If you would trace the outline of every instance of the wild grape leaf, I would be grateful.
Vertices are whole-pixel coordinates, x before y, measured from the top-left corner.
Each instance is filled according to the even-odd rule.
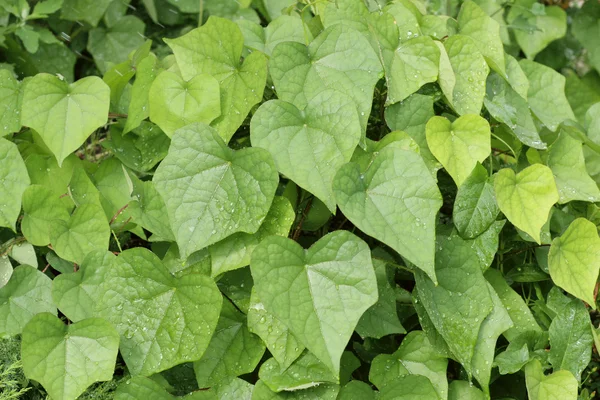
[[[427,143],[433,155],[437,158],[452,177],[458,187],[470,176],[478,162],[483,162],[489,155],[491,151],[491,135],[489,123],[483,118],[478,115],[464,115],[451,122],[446,118],[438,116],[431,118],[426,126]]]
[[[448,400],[485,400],[486,398],[483,392],[469,382],[465,381],[453,380],[449,387],[449,391]]]
[[[182,79],[179,75],[169,71],[163,71],[156,78],[149,89],[149,114],[151,121],[156,123],[170,138],[177,129],[196,122],[210,123],[221,114],[221,104],[218,81],[210,75],[204,74],[197,75],[187,81]]]
[[[252,275],[255,283],[254,287],[266,310],[286,325],[299,340],[337,375],[340,370],[340,358],[360,317],[377,299],[376,277],[372,266],[369,248],[361,239],[346,231],[335,231],[323,237],[308,250],[304,250],[292,240],[276,236],[272,236],[263,240],[253,252],[251,264]]]
[[[539,360],[535,359],[525,366],[525,375],[528,395],[531,400],[577,400],[578,384],[574,376],[567,370],[556,371],[549,375],[545,375]]]
[[[20,110],[20,95],[21,85],[12,72],[6,69],[0,69],[0,137],[7,135],[7,134],[19,131],[21,127]]]
[[[164,200],[173,232],[176,238],[182,258],[187,258],[190,254],[237,232],[256,233],[268,212],[278,184],[278,175],[270,155],[262,149],[250,148],[234,151],[228,148],[215,129],[203,124],[194,124],[183,128],[175,133],[167,156],[157,169],[153,179],[155,187]]]
[[[30,185],[23,193],[22,199],[23,211],[23,218],[21,222],[21,230],[29,242],[36,246],[47,246],[50,242],[50,231],[55,220],[69,221],[69,214],[67,210],[60,201],[59,197],[55,195],[46,187],[39,185]]]
[[[102,209],[96,204],[83,204],[75,210],[67,221],[59,220],[54,220],[50,229],[50,241],[56,253],[63,259],[80,264],[88,253],[94,250],[108,250],[110,235],[110,228],[105,217]]]
[[[565,96],[565,77],[558,72],[544,65],[528,60],[521,60],[520,64],[530,83],[528,94],[528,101],[530,109],[537,118],[552,131],[556,131],[560,123],[567,119],[575,120],[575,116]]]
[[[573,35],[588,51],[588,58],[592,66],[598,71],[600,71],[600,5],[593,1],[588,1],[583,3],[582,7],[575,15],[571,24],[570,24]]]
[[[48,313],[42,313],[34,317],[24,328],[22,338],[22,350],[23,369],[26,376],[41,383],[51,397],[58,399],[75,400],[89,386],[95,382],[112,380],[119,344],[119,335],[111,324],[101,318],[90,318],[71,325],[66,325],[57,317]]]
[[[446,98],[459,115],[472,114],[479,114],[483,105],[486,79],[489,73],[489,68],[484,58],[473,39],[462,35],[454,35],[447,39],[443,46],[437,42],[441,52],[440,61],[439,83]]]
[[[251,400],[338,400],[338,393],[340,389],[338,385],[328,384],[323,384],[316,387],[302,390],[292,391],[287,391],[278,393],[272,392],[265,383],[260,380],[256,383]]]
[[[236,309],[232,303],[226,300],[223,305],[217,326],[210,342],[201,358],[194,362],[194,369],[199,387],[209,387],[219,383],[229,378],[252,372],[260,361],[265,351],[265,346],[261,339],[248,330],[246,316]]]
[[[458,189],[454,204],[453,213],[453,221],[457,229],[462,236],[466,238],[474,238],[482,234],[496,219],[500,211],[496,201],[492,180],[488,176],[487,170],[481,164],[477,164],[475,168]]]
[[[107,272],[111,267],[115,257],[111,252],[100,250],[88,253],[79,267],[78,271],[74,273],[61,274],[53,280],[52,289],[52,296],[60,311],[72,321],[75,322],[94,316],[101,285],[104,281],[105,276]]]
[[[499,208],[514,225],[531,236],[537,243],[541,243],[540,234],[541,228],[546,222],[551,208],[559,199],[558,193],[552,172],[548,167],[540,164],[534,164],[524,169],[516,175],[513,170],[506,168],[499,171],[495,176],[494,187]]]
[[[386,354],[380,354],[376,356],[372,362],[368,380],[381,389],[398,378],[407,375],[421,375],[427,377],[436,390],[439,399],[443,399],[447,397],[448,391],[448,383],[446,375],[448,363],[447,359],[439,355],[436,350],[431,344],[423,331],[412,331],[403,339],[400,346],[397,351],[390,355]]]
[[[159,62],[154,54],[150,54],[140,61],[136,68],[136,78],[131,89],[131,98],[129,103],[127,119],[123,132],[124,134],[138,127],[143,120],[149,117],[149,92],[152,84],[161,70]]]
[[[531,27],[530,29],[515,29],[514,32],[516,40],[528,59],[534,59],[536,55],[546,48],[552,42],[565,36],[567,29],[567,14],[560,6],[546,6],[542,15],[532,12],[532,8],[537,4],[537,0],[517,0],[511,8],[506,18],[507,23],[515,25],[520,24],[525,24]]]
[[[479,49],[492,69],[504,76],[505,74],[505,66],[504,49],[500,35],[500,27],[497,21],[488,16],[474,1],[465,1],[462,5],[457,18],[460,34],[468,36],[473,39]]]
[[[216,328],[222,301],[221,295],[213,281],[206,276],[199,274],[189,274],[176,279],[155,254],[144,248],[135,248],[121,252],[105,275],[103,284],[97,293],[97,313],[108,320],[115,326],[121,337],[120,349],[131,375],[142,375],[147,376],[184,362],[197,360],[203,355]]]
[[[55,156],[60,167],[68,155],[77,149],[93,131],[106,123],[109,108],[110,96],[110,91],[107,85],[98,77],[84,77],[71,85],[55,76],[43,73],[32,77],[24,89],[22,112],[22,124],[35,129]]]
[[[0,227],[6,227],[15,230],[15,225],[21,209],[22,195],[29,185],[30,180],[26,166],[16,145],[6,139],[0,138],[0,197],[2,200],[0,203]]]
[[[435,241],[435,223],[437,213],[442,204],[441,194],[427,167],[420,156],[412,151],[389,147],[384,147],[374,158],[366,170],[361,170],[359,164],[352,162],[345,165],[338,171],[333,185],[338,205],[346,217],[365,233],[387,244],[435,280],[434,263]]]
[[[21,333],[26,324],[30,321],[33,316],[39,313],[49,312],[56,316],[56,307],[54,304],[51,293],[52,281],[47,276],[37,269],[27,265],[22,265],[15,268],[12,272],[12,276],[6,285],[0,288],[0,336],[13,336]]]
[[[337,383],[339,379],[329,368],[310,352],[306,351],[288,367],[281,366],[273,357],[262,364],[259,371],[259,377],[273,392],[290,391],[295,391],[317,386],[324,383]]]
[[[381,388],[378,398],[378,400],[429,400],[436,399],[438,395],[435,389],[429,379],[420,375],[406,375],[401,377],[400,377]]]
[[[576,200],[592,202],[596,202],[600,201],[600,191],[596,182],[591,178],[586,169],[582,143],[574,138],[565,131],[561,131],[558,137],[549,149],[547,163],[553,173],[558,191],[559,195],[559,203],[563,204]]]
[[[61,18],[70,21],[85,21],[95,27],[96,27],[108,8],[112,0],[65,0],[61,8]]]
[[[274,159],[278,170],[297,184],[313,194],[326,204],[331,212],[335,212],[335,201],[332,186],[332,182],[337,171],[343,164],[349,161],[361,137],[360,123],[353,100],[333,90],[320,92],[302,111],[290,103],[279,100],[273,100],[263,103],[255,113],[250,123],[251,139],[253,146],[267,149]]]
[[[259,52],[254,52],[241,61],[244,41],[241,31],[234,22],[211,15],[207,23],[176,39],[164,39],[173,51],[183,78],[188,81],[198,74],[210,74],[218,80],[221,91],[221,116],[212,122],[212,125],[227,143],[247,116],[252,107],[261,101],[267,76],[267,59],[265,55]]]

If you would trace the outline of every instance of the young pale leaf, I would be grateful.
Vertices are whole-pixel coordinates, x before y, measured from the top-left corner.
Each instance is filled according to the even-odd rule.
[[[551,208],[559,199],[558,193],[552,171],[546,166],[539,164],[535,164],[526,168],[517,174],[512,169],[504,168],[495,175],[494,186],[497,201],[500,209],[515,226],[530,235],[537,243],[541,243],[540,234],[541,228],[546,222]]]
[[[221,383],[229,378],[252,372],[260,361],[265,351],[265,346],[259,337],[253,334],[248,330],[246,318],[231,302],[224,300],[218,324],[210,343],[201,358],[194,363],[194,370],[199,387],[209,387]]]
[[[577,400],[578,384],[576,379],[569,371],[563,370],[554,372],[549,375],[544,375],[541,363],[536,358],[525,366],[525,374],[527,389],[530,400]]]
[[[425,376],[417,375],[407,375],[398,378],[381,388],[378,398],[378,400],[430,400],[438,398],[438,394],[430,381]]]
[[[154,184],[158,192],[164,200],[174,234],[177,240],[182,258],[186,258],[192,253],[238,232],[255,233],[263,222],[268,212],[278,184],[278,175],[270,155],[261,148],[248,148],[237,151],[230,150],[214,129],[204,124],[193,124],[178,130],[174,135],[168,155],[158,167],[153,179]]]
[[[14,76],[12,72],[6,69],[0,69],[0,137],[4,136],[10,133],[17,132],[21,128],[20,107],[20,84]]]
[[[332,213],[336,210],[332,184],[336,172],[345,163],[349,161],[361,137],[361,130],[356,107],[352,99],[332,90],[319,92],[302,111],[293,104],[279,100],[272,100],[262,104],[253,117],[250,125],[252,145],[257,147],[267,149],[273,157],[278,170],[297,184],[313,194],[326,204]]]
[[[337,383],[339,379],[332,371],[315,356],[311,353],[306,351],[288,367],[281,366],[273,357],[262,364],[259,373],[259,378],[274,392],[302,390],[319,385],[323,383]]]
[[[346,231],[337,231],[324,236],[308,250],[304,250],[292,240],[276,236],[272,236],[262,241],[252,254],[251,269],[255,284],[255,289],[266,310],[289,327],[292,333],[314,354],[337,375],[340,370],[340,358],[360,317],[377,299],[377,286],[368,246],[361,239]]]
[[[5,286],[0,288],[0,336],[13,336],[21,333],[26,324],[30,321],[33,316],[40,313],[51,313],[56,316],[56,308],[52,299],[51,291],[52,281],[44,274],[31,266],[25,265],[21,265],[13,270],[11,278]]]
[[[466,238],[474,238],[484,233],[496,219],[500,211],[495,198],[493,184],[488,175],[487,171],[481,164],[477,164],[475,168],[458,189],[453,210],[453,221],[457,229],[462,236]]]
[[[110,89],[99,77],[85,77],[70,85],[58,77],[44,73],[32,77],[24,89],[22,112],[22,124],[35,129],[55,156],[60,167],[68,155],[77,149],[93,131],[106,123],[108,115],[110,99]]]
[[[600,201],[600,191],[596,182],[591,178],[586,169],[582,143],[574,138],[565,131],[561,131],[555,142],[550,146],[547,163],[554,175],[555,180],[559,195],[559,203],[563,204],[576,200],[592,202],[596,202]]]
[[[227,143],[242,123],[253,106],[261,101],[267,77],[267,59],[265,55],[259,52],[254,52],[241,61],[244,40],[241,31],[234,22],[213,16],[212,15],[204,25],[176,39],[164,39],[173,51],[183,78],[189,80],[200,74],[210,74],[218,80],[221,90],[221,116],[214,121],[212,125]]]
[[[156,123],[170,138],[177,129],[196,122],[210,123],[221,114],[221,104],[218,81],[210,75],[200,74],[186,81],[182,79],[179,75],[169,71],[163,71],[156,78],[149,89],[149,114],[151,121]]]
[[[489,155],[491,151],[491,136],[489,122],[478,115],[464,115],[452,122],[443,117],[436,116],[430,119],[426,126],[426,134],[428,146],[433,154],[441,163],[452,177],[458,188],[471,174],[478,162],[483,162]]]
[[[104,277],[104,282],[97,292],[97,307],[96,312],[114,325],[121,336],[121,353],[131,374],[148,376],[184,362],[197,360],[202,356],[216,328],[222,301],[221,295],[213,281],[206,276],[199,274],[190,274],[177,278],[172,275],[157,256],[145,248],[135,248],[121,252]]]
[[[346,217],[365,233],[387,244],[435,280],[434,264],[435,242],[435,223],[437,213],[442,204],[442,198],[437,186],[421,157],[413,151],[396,148],[390,146],[380,151],[364,172],[357,163],[349,163],[340,168],[335,178],[333,187],[339,207]]]
[[[480,390],[469,382],[465,381],[456,380],[451,383],[449,387],[449,391],[448,400],[485,400],[486,398],[485,394]]]
[[[129,103],[127,119],[123,132],[124,134],[138,127],[143,120],[149,117],[149,92],[152,84],[162,69],[159,67],[157,58],[154,54],[150,54],[140,61],[136,68],[136,78],[131,89],[131,98]]]
[[[23,210],[24,214],[21,223],[21,230],[29,242],[36,246],[47,246],[50,242],[50,232],[55,220],[60,220],[65,222],[69,220],[69,213],[61,202],[59,197],[55,195],[46,187],[39,185],[31,185],[25,191],[22,196]]]
[[[21,209],[22,195],[30,184],[30,180],[26,166],[16,145],[0,137],[0,197],[2,200],[0,203],[0,227],[6,227],[15,230],[15,225]]]

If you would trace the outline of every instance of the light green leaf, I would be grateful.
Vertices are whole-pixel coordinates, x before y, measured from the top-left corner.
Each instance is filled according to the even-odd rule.
[[[586,169],[582,143],[574,138],[565,131],[561,131],[555,142],[550,146],[547,163],[553,173],[558,191],[559,195],[559,203],[563,204],[576,200],[592,202],[596,202],[600,201],[600,191],[596,182],[591,178]]]
[[[486,398],[483,392],[469,382],[465,381],[455,380],[450,384],[449,389],[449,393],[448,400],[485,400]]]
[[[101,250],[88,253],[79,267],[79,269],[76,273],[61,274],[53,280],[52,289],[52,296],[60,311],[72,321],[75,322],[94,316],[99,294],[99,290],[107,272],[111,267],[115,257],[111,252]]]
[[[5,256],[0,256],[0,289],[4,287],[7,284],[11,277],[13,273],[13,268],[8,256],[4,255]]]
[[[422,33],[419,25],[419,21],[423,16],[416,8],[414,4],[410,1],[402,1],[388,4],[384,9],[385,12],[390,14],[394,17],[395,23],[398,27],[400,41],[405,41],[422,35]]]
[[[264,50],[265,54],[272,55],[274,49],[279,43],[288,42],[309,43],[313,41],[312,33],[300,17],[295,15],[281,15],[272,21],[264,30],[264,35],[265,39]],[[244,35],[246,40],[246,35]]]
[[[19,215],[21,208],[22,195],[30,184],[30,180],[27,169],[19,151],[15,144],[0,137],[0,198],[2,199],[0,206],[0,227],[6,227],[15,230],[15,224]]]
[[[442,204],[442,198],[437,186],[421,157],[413,151],[390,147],[382,148],[364,172],[357,163],[348,163],[339,170],[334,181],[334,190],[339,207],[346,217],[365,233],[387,244],[435,280],[434,263],[435,241],[435,223],[438,211]],[[406,229],[410,229],[411,235],[405,235]]]
[[[598,71],[600,71],[600,5],[593,1],[586,1],[581,8],[575,15],[571,24],[573,36],[587,49],[589,62]]]
[[[530,353],[528,348],[528,344],[520,341],[516,341],[510,342],[505,351],[499,354],[494,360],[494,366],[497,366],[501,375],[518,373],[526,363],[527,364],[531,359]]]
[[[15,261],[19,264],[24,264],[29,265],[35,268],[38,268],[38,264],[37,257],[35,250],[31,243],[27,242],[20,243],[14,243],[7,254]]]
[[[112,0],[65,0],[61,8],[61,18],[70,21],[84,21],[95,27],[97,25],[108,8]]]
[[[453,221],[457,229],[462,236],[466,238],[474,238],[484,233],[496,219],[500,211],[495,198],[493,183],[489,177],[487,171],[481,164],[477,164],[475,168],[458,189],[453,210]]]
[[[265,346],[259,337],[251,333],[248,329],[245,315],[235,308],[233,304],[226,300],[223,305],[217,326],[211,341],[203,355],[198,361],[194,362],[194,369],[199,387],[209,387],[224,381],[228,378],[252,372],[260,361],[265,351]]]
[[[47,313],[36,315],[23,329],[22,342],[22,355],[24,372],[27,378],[39,381],[51,397],[57,399],[74,400],[80,396],[91,383],[101,381],[108,381],[112,379],[118,350],[119,338],[118,334],[112,325],[106,321],[98,318],[90,318],[71,325],[66,325],[54,315]]]
[[[323,384],[316,387],[297,391],[276,393],[270,390],[266,384],[260,380],[256,384],[253,393],[252,400],[337,400],[338,393],[340,389],[338,385],[327,384]]]
[[[528,92],[528,101],[530,109],[537,118],[552,131],[556,131],[558,127],[564,120],[569,119],[576,120],[575,116],[565,96],[565,77],[558,72],[544,65],[528,60],[521,60],[520,64],[530,82],[530,86]]]
[[[549,375],[544,375],[541,363],[536,358],[525,366],[525,374],[527,389],[530,400],[577,400],[578,385],[577,381],[573,375],[568,371],[563,370],[554,372]]]
[[[5,286],[0,288],[0,336],[13,336],[21,333],[26,324],[30,321],[33,316],[37,314],[47,312],[56,315],[56,308],[52,299],[51,291],[52,281],[44,274],[31,266],[25,265],[21,265],[13,270],[11,278]]]
[[[7,135],[7,134],[19,131],[21,127],[20,110],[20,84],[12,72],[6,69],[0,69],[0,137]]]
[[[227,143],[247,116],[252,107],[261,101],[267,76],[267,59],[265,55],[259,52],[252,52],[242,63],[243,39],[241,31],[234,22],[213,16],[203,25],[176,39],[164,39],[173,51],[184,80],[189,80],[199,74],[210,74],[218,80],[221,90],[221,116],[214,121],[212,125]],[[197,45],[202,42],[202,46]]]
[[[37,152],[28,155],[24,154],[26,158],[25,164],[32,184],[41,185],[52,191],[52,195],[60,199],[63,207],[70,211],[73,207],[73,200],[67,196],[63,197],[69,190],[69,185],[75,170],[82,168],[80,159],[73,153],[64,160],[62,166],[59,167],[55,157],[48,153],[40,154]]]
[[[429,400],[436,399],[438,395],[430,381],[426,377],[419,375],[407,375],[398,378],[383,387],[380,391],[378,398],[378,400]]]
[[[452,177],[458,187],[470,176],[478,162],[483,162],[489,155],[491,151],[491,136],[489,122],[478,115],[464,115],[452,122],[445,118],[437,116],[430,119],[426,126],[427,143],[433,155],[437,158]]]
[[[112,221],[111,225],[123,226],[125,222],[130,216],[130,212],[127,208],[123,209],[131,200],[131,196],[133,189],[132,179],[123,165],[117,158],[114,157],[103,160],[93,174],[92,178],[96,187],[99,192],[100,201],[106,217],[107,221]]]
[[[484,57],[491,68],[503,76],[505,75],[505,66],[504,49],[500,35],[500,27],[497,21],[488,16],[477,4],[472,1],[465,1],[462,5],[458,16],[459,34],[471,37],[475,42],[479,50]]]
[[[29,242],[36,246],[47,246],[50,242],[50,231],[55,220],[69,221],[69,213],[60,201],[59,197],[55,195],[46,187],[39,185],[31,185],[25,191],[22,198],[24,215],[21,224],[21,230]]]
[[[149,181],[135,183],[133,195],[134,199],[129,206],[132,215],[137,223],[154,234],[164,241],[174,241],[175,239],[172,232],[166,210],[166,206],[155,187],[154,183]]]
[[[252,145],[268,150],[273,157],[278,170],[297,184],[312,193],[327,205],[331,212],[335,212],[335,203],[332,184],[336,171],[345,163],[349,161],[361,137],[360,124],[353,99],[341,95],[338,91],[328,90],[320,93],[310,101],[303,111],[290,103],[279,100],[272,100],[262,104],[253,117],[250,125]]]
[[[341,388],[337,400],[376,400],[376,392],[372,389],[370,385],[362,381],[357,380],[353,380]]]
[[[551,208],[559,199],[558,193],[552,172],[549,168],[540,164],[535,164],[526,168],[517,174],[512,169],[504,168],[495,175],[494,186],[498,205],[511,223],[531,236],[537,243],[541,243],[540,234],[542,226],[546,223]]]
[[[311,353],[306,351],[288,367],[281,366],[273,357],[263,363],[259,371],[259,377],[273,392],[290,391],[295,391],[317,386],[323,383],[338,383],[338,377],[324,364],[315,356]]]
[[[80,264],[88,253],[94,250],[108,250],[110,234],[110,228],[107,222],[102,209],[97,204],[83,204],[75,210],[67,221],[59,220],[54,220],[50,229],[50,242],[58,256],[66,260]]]
[[[185,258],[194,252],[238,232],[255,233],[263,222],[268,212],[278,184],[278,175],[270,155],[261,148],[248,148],[237,151],[230,150],[213,128],[203,124],[194,124],[178,130],[173,137],[168,155],[158,167],[153,179],[156,189],[164,199],[173,231],[178,243],[181,256]]]
[[[173,72],[163,71],[156,78],[149,89],[149,111],[150,119],[155,123],[171,138],[176,130],[192,123],[199,122],[209,124],[221,114],[221,107],[218,81],[210,75],[200,74],[186,81]]]
[[[157,58],[154,54],[150,54],[140,61],[136,68],[136,78],[132,86],[130,103],[129,103],[127,119],[123,133],[124,134],[138,127],[143,120],[149,117],[149,92],[152,84],[162,69],[159,67]]]
[[[110,99],[110,91],[107,85],[98,77],[84,77],[71,85],[55,76],[43,73],[32,77],[24,89],[22,112],[22,124],[36,130],[56,157],[59,167],[68,155],[78,148],[93,131],[106,123],[107,119]]]
[[[96,312],[114,325],[121,336],[121,353],[131,374],[147,376],[184,362],[197,360],[203,355],[216,328],[221,306],[222,298],[214,282],[209,278],[200,274],[189,274],[177,279],[170,273],[158,257],[144,247],[122,251],[105,276],[104,283],[99,290],[97,300],[98,304]]]
[[[346,231],[335,231],[323,237],[308,250],[304,250],[292,240],[276,236],[272,236],[262,241],[252,254],[251,269],[255,284],[255,289],[266,310],[286,325],[299,340],[337,375],[340,370],[340,358],[360,317],[377,299],[376,277],[372,266],[369,248],[361,239]],[[287,294],[294,293],[293,297]]]

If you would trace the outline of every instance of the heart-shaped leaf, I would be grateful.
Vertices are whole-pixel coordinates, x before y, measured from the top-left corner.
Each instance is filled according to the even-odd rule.
[[[66,325],[54,315],[47,313],[42,313],[34,317],[24,328],[22,338],[22,350],[23,368],[26,376],[41,383],[52,398],[66,400],[75,400],[89,386],[95,382],[112,380],[119,343],[119,335],[111,324],[101,318],[90,318],[71,325]]]
[[[185,259],[190,254],[237,232],[256,233],[268,212],[278,184],[278,175],[270,155],[262,149],[251,148],[235,151],[229,149],[213,128],[203,124],[194,124],[181,129],[175,133],[167,156],[157,169],[153,181],[157,190],[165,202],[172,228],[178,243],[181,256]]]
[[[436,215],[442,204],[441,193],[423,160],[416,152],[388,146],[376,154],[364,171],[357,163],[349,163],[340,168],[333,185],[337,201],[341,210],[348,219],[364,232],[384,242],[425,272],[434,280],[435,227]]]
[[[499,208],[515,226],[529,234],[537,243],[541,243],[540,234],[541,228],[546,222],[551,208],[559,199],[558,193],[552,172],[548,167],[540,164],[535,164],[526,168],[517,174],[513,170],[506,168],[499,171],[496,175],[494,182],[494,187]]]
[[[452,122],[445,118],[437,116],[430,119],[426,127],[426,134],[428,146],[433,154],[440,162],[452,177],[459,188],[472,172],[478,162],[483,162],[489,155],[491,151],[491,136],[489,122],[478,115],[464,115]]]
[[[106,123],[108,115],[110,99],[110,89],[99,77],[86,77],[72,84],[66,82],[55,76],[43,73],[33,77],[24,88],[22,111],[22,124],[36,130],[40,135],[45,143],[55,156],[60,166],[65,158],[79,147],[93,131]]]
[[[27,169],[19,151],[15,144],[4,139],[0,138],[0,199],[0,227],[7,227],[15,231],[15,224],[20,212],[21,206],[22,195],[29,185],[30,181]]]
[[[155,254],[144,248],[135,248],[122,252],[116,259],[104,278],[104,283],[97,293],[98,303],[97,311],[114,325],[121,336],[121,352],[130,372],[134,375],[150,375],[187,361],[194,361],[201,357],[208,345],[217,325],[222,298],[214,282],[206,276],[198,274],[191,274],[178,278],[173,277]]]
[[[29,242],[36,246],[47,246],[50,242],[50,231],[55,220],[68,221],[69,217],[69,213],[61,202],[59,197],[53,194],[51,190],[41,185],[31,185],[25,191],[22,198],[23,202],[23,210],[24,214],[21,223],[21,227],[23,234]]]
[[[308,250],[304,250],[292,240],[276,236],[272,236],[264,240],[252,253],[251,269],[257,293],[266,310],[289,327],[292,332],[303,344],[337,375],[340,370],[340,358],[360,317],[377,299],[377,286],[368,246],[361,239],[346,231],[336,231],[323,237]]]
[[[279,100],[264,102],[254,115],[251,122],[251,140],[253,145],[268,150],[273,157],[278,170],[300,186],[312,193],[327,205],[331,212],[335,212],[335,202],[332,187],[332,182],[336,172],[343,164],[349,161],[361,137],[361,131],[355,104],[351,99],[335,91],[330,90],[321,92],[313,98],[302,111],[292,104]]]
[[[177,129],[195,122],[201,122],[209,124],[221,114],[220,94],[218,81],[210,75],[200,74],[186,81],[176,74],[169,71],[163,71],[156,78],[149,89],[149,113],[151,121],[156,123],[170,138]]]
[[[542,366],[539,360],[535,359],[525,366],[525,374],[527,391],[531,400],[577,400],[578,384],[576,379],[569,371],[565,370],[556,371],[549,375],[544,375]]]

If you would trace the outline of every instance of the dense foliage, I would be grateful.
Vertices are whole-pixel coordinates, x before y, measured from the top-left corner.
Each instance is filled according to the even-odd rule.
[[[562,400],[591,399],[598,386],[598,277],[600,269],[600,7],[599,0],[551,2],[528,0],[139,0],[3,0],[0,9],[0,338],[0,399],[171,399],[181,396],[191,399],[459,400],[500,399]]]

